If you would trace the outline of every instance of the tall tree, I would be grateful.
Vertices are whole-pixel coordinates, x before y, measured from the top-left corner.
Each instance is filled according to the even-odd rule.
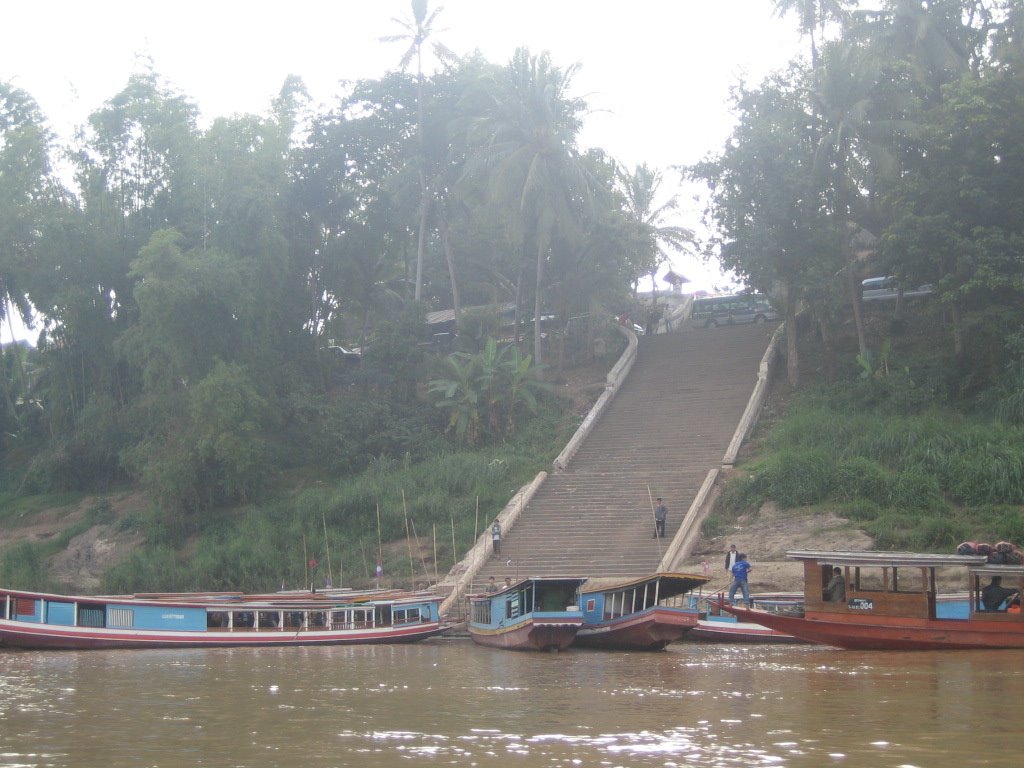
[[[809,37],[812,68],[817,69],[819,46],[824,39],[826,28],[830,22],[847,22],[850,9],[857,6],[858,0],[773,0],[776,15],[782,16],[792,12],[797,14],[801,33]]]
[[[617,173],[618,186],[624,201],[626,219],[636,243],[636,254],[632,261],[638,272],[650,274],[653,283],[657,271],[670,257],[666,248],[678,251],[694,243],[694,234],[684,227],[667,223],[669,215],[678,209],[678,196],[673,195],[663,202],[658,202],[663,177],[660,171],[650,169],[646,163],[641,163],[631,172],[620,167]]]
[[[426,160],[424,148],[424,81],[422,55],[423,47],[434,32],[434,24],[443,7],[439,7],[430,13],[428,0],[411,0],[412,18],[407,19],[394,18],[393,21],[403,27],[403,33],[382,38],[384,42],[408,42],[409,46],[400,60],[399,69],[404,72],[414,58],[416,62],[417,103],[417,137],[419,149],[418,170],[420,193],[414,300],[420,302],[423,279],[423,262],[425,254],[429,210],[429,193],[427,183]],[[453,62],[456,55],[440,42],[434,41],[430,44],[434,55],[443,63]]]
[[[525,246],[532,245],[535,256],[534,329],[534,360],[539,365],[542,360],[542,332],[544,309],[544,270],[556,232],[579,229],[582,208],[589,203],[593,189],[592,181],[574,145],[583,103],[568,96],[567,92],[576,68],[572,67],[564,71],[554,66],[547,54],[532,56],[527,49],[519,49],[486,101],[483,111],[473,129],[474,151],[467,165],[468,174],[486,174],[491,193],[516,213],[511,221],[513,238]]]

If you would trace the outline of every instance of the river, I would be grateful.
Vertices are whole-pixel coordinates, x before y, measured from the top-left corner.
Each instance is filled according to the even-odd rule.
[[[816,766],[926,768],[1022,765],[1024,748],[1016,698],[1024,688],[1024,653],[1016,651],[865,653],[798,645],[766,647],[681,643],[661,653],[608,653],[572,650],[556,654],[531,654],[480,648],[468,641],[440,639],[412,645],[269,649],[226,649],[53,652],[0,651],[0,766],[209,768],[319,766],[566,766]]]

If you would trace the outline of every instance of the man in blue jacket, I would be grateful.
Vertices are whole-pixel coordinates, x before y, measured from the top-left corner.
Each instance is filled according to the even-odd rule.
[[[728,599],[731,604],[734,600],[736,591],[740,590],[744,599],[747,603],[748,608],[753,608],[753,602],[750,597],[748,579],[748,575],[753,566],[747,561],[746,553],[739,553],[734,564],[731,569],[733,580],[729,588]]]

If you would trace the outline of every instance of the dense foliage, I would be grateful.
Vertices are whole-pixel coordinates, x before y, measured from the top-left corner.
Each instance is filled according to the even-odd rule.
[[[829,341],[849,317],[855,325],[861,357],[869,357],[859,290],[861,278],[894,274],[905,286],[933,285],[935,319],[947,331],[944,343],[960,372],[959,389],[968,396],[999,381],[1008,400],[1020,403],[1022,379],[1010,380],[1005,373],[1021,368],[1019,333],[1024,317],[1024,189],[1018,182],[1024,172],[1024,36],[1024,12],[1018,0],[884,0],[874,3],[845,0],[775,0],[780,13],[796,11],[812,46],[811,62],[799,61],[754,87],[740,86],[734,98],[739,123],[724,150],[689,170],[694,178],[707,182],[711,191],[707,217],[717,233],[707,247],[753,286],[772,295],[786,312],[789,380],[798,382],[797,312],[806,309],[820,335]],[[1014,419],[1020,406],[1004,409]]]
[[[811,54],[754,86],[740,86],[734,95],[738,123],[725,148],[689,170],[710,187],[707,221],[716,229],[707,249],[775,300],[785,312],[788,376],[792,385],[814,364],[827,377],[797,395],[786,417],[769,432],[756,459],[725,493],[727,515],[742,514],[770,501],[781,507],[836,511],[865,527],[880,548],[950,551],[961,541],[977,537],[1024,541],[1024,187],[1018,182],[1024,173],[1024,8],[1018,0],[774,0],[779,14],[796,13]],[[933,293],[908,309],[903,299],[870,308],[861,301],[860,280],[875,275],[894,275],[903,286],[932,285]],[[800,365],[808,351],[816,355],[810,366]]]
[[[651,255],[623,191],[631,176],[599,152],[580,153],[575,143],[586,105],[570,94],[572,71],[521,49],[507,66],[444,54],[440,71],[353,82],[332,109],[313,111],[299,79],[289,77],[265,114],[219,118],[201,129],[195,105],[150,71],[139,72],[93,115],[71,146],[58,146],[29,94],[0,82],[0,289],[7,301],[0,306],[42,329],[37,349],[9,348],[3,352],[0,451],[7,492],[95,491],[138,482],[169,515],[189,515],[262,499],[297,468],[327,475],[362,470],[373,457],[428,457],[452,435],[473,442],[502,441],[534,407],[542,357],[562,361],[575,338],[586,351],[649,267]],[[509,380],[485,386],[486,412],[467,431],[457,400],[472,395],[435,384],[443,408],[437,408],[427,384],[459,375],[459,360],[488,355]],[[416,57],[435,15],[417,1],[405,63]],[[486,307],[452,345],[430,344],[438,329],[451,338],[467,323],[463,306]],[[568,317],[592,317],[593,327],[571,339],[565,334]],[[454,323],[428,328],[427,312],[454,307]]]

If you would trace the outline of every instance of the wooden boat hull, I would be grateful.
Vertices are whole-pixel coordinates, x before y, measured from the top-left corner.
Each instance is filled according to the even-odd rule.
[[[527,617],[525,620],[510,626],[493,629],[477,627],[470,625],[469,632],[473,641],[480,645],[511,650],[554,651],[563,650],[573,643],[583,620],[550,622]]]
[[[399,643],[415,642],[447,631],[448,627],[437,623],[429,623],[400,627],[389,627],[331,631],[305,630],[301,631],[275,630],[245,631],[165,632],[26,625],[20,622],[0,621],[0,642],[5,647],[28,649],[72,650],[99,649],[189,647],[264,647]]]
[[[897,618],[889,617],[857,617],[843,616],[837,619],[827,614],[817,615],[811,614],[801,618],[732,606],[725,608],[743,621],[760,623],[775,630],[791,634],[809,642],[857,650],[947,650],[1024,648],[1024,624],[1001,621]]]
[[[680,639],[697,624],[698,615],[697,611],[658,606],[643,611],[596,624],[585,624],[576,635],[575,645],[583,647],[617,650],[662,650],[670,643]]]
[[[763,625],[744,621],[740,621],[717,618],[706,618],[698,621],[696,626],[686,635],[687,639],[707,642],[752,643],[801,643],[806,642],[789,634],[772,629]]]

